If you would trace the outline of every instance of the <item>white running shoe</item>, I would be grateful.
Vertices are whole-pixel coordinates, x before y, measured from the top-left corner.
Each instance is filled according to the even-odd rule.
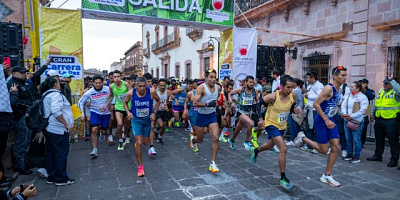
[[[303,143],[303,138],[306,137],[303,131],[301,131],[301,133],[300,131],[294,141],[294,145],[297,146],[301,146],[304,142]]]
[[[315,149],[314,148],[311,152],[311,153],[316,154],[320,153]]]
[[[286,142],[286,146],[294,146],[294,142],[292,141],[288,141],[290,142]]]
[[[148,150],[148,154],[151,155],[156,155],[156,151],[154,147],[152,147]]]
[[[93,148],[92,152],[90,154],[91,157],[97,157],[98,156],[97,149],[98,148]]]
[[[209,169],[212,173],[216,173],[220,172],[219,168],[218,167],[213,160],[212,163],[210,165]]]
[[[48,174],[46,169],[44,168],[39,168],[37,171],[41,178],[46,178],[47,179],[48,178]]]
[[[347,156],[348,153],[347,150],[342,150],[342,156],[343,158]]]
[[[129,144],[130,142],[130,137],[126,137],[125,140],[125,144]]]
[[[329,146],[328,153],[327,151],[326,155],[329,155],[331,151],[331,148]]]
[[[272,150],[276,153],[280,153],[280,152],[276,145],[275,144]]]
[[[324,174],[323,174],[320,179],[321,182],[329,184],[331,186],[336,187],[340,187],[340,183],[338,181],[334,180],[332,176],[327,176]]]

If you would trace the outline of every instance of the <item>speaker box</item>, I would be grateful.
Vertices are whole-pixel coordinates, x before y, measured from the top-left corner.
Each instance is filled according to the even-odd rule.
[[[6,23],[2,22],[1,25],[0,47],[0,51],[5,52],[22,52],[23,50],[22,37],[22,24],[10,23]]]
[[[3,58],[5,57],[9,57],[10,59],[11,67],[20,66],[24,66],[23,54],[21,53],[17,54],[9,52],[0,52],[0,62],[3,63]]]

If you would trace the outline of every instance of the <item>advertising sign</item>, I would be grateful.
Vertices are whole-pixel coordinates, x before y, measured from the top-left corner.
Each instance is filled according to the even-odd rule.
[[[219,71],[219,80],[221,80],[221,81],[226,77],[232,78],[231,77],[232,70],[230,69],[222,69],[220,70]]]
[[[47,75],[48,71],[51,70],[56,70],[61,76],[64,74],[68,73],[74,76],[72,79],[82,79],[83,77],[83,70],[82,66],[79,62],[77,57],[75,56],[68,56],[50,55],[51,62],[50,63],[47,70],[46,70],[44,74]]]

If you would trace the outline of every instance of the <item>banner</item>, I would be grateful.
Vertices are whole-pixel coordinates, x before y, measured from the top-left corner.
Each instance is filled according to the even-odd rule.
[[[225,29],[234,25],[234,1],[230,0],[82,0],[82,10],[84,18],[104,20],[121,21],[139,23],[161,24],[168,25],[190,27],[200,27],[204,29]]]
[[[236,87],[240,86],[239,80],[245,79],[245,77],[250,75],[254,77],[256,76],[257,47],[257,29],[252,29],[241,28],[233,27],[233,56],[232,77],[234,81],[235,79]]]
[[[221,32],[220,37],[220,45],[219,64],[220,62],[219,71],[219,80],[221,81],[223,80],[225,76],[227,76],[231,79],[232,67],[233,47],[233,29],[231,28]]]

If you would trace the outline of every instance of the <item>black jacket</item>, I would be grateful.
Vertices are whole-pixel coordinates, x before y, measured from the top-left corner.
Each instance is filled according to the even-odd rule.
[[[367,97],[369,101],[371,101],[375,99],[375,94],[374,90],[372,90],[367,87],[365,93],[365,94]]]
[[[36,99],[34,95],[35,89],[34,91],[34,86],[30,85],[24,80],[13,77],[7,82],[7,86],[8,90],[10,89],[13,84],[17,84],[18,90],[18,100],[14,100],[12,107],[15,119],[20,119],[26,112],[29,106],[31,106],[35,100]]]

